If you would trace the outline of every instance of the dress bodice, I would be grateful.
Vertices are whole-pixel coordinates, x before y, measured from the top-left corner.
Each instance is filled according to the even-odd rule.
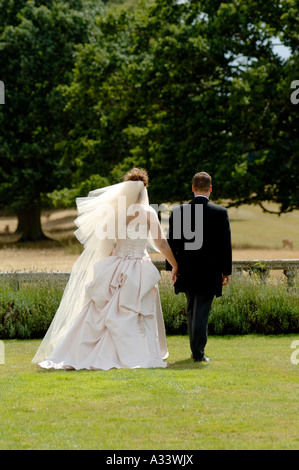
[[[136,226],[131,227],[129,224],[126,228],[126,238],[122,239],[117,239],[116,249],[115,252],[115,256],[123,258],[141,258],[149,256],[146,247],[148,235],[148,229],[147,224],[140,224]]]

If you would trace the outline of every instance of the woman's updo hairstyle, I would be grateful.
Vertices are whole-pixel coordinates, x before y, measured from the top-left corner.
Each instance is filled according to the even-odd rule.
[[[143,182],[145,187],[148,187],[148,182],[149,180],[147,171],[145,169],[133,167],[129,172],[128,171],[124,177],[124,181],[141,181]]]

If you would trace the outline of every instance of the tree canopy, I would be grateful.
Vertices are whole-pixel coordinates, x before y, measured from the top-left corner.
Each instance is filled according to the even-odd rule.
[[[94,15],[99,9],[96,2],[81,0],[67,0],[59,2],[44,0],[27,1],[23,0],[14,1],[2,0],[0,4],[0,70],[1,78],[5,84],[5,104],[0,109],[0,173],[1,177],[0,196],[1,205],[10,207],[17,212],[19,219],[19,230],[26,239],[37,239],[43,236],[40,225],[40,195],[71,183],[71,169],[61,164],[61,152],[56,146],[70,130],[67,115],[63,112],[66,102],[62,92],[62,86],[71,82],[77,44],[88,42],[91,38],[91,27]]]
[[[1,136],[0,141],[1,201],[23,214],[26,208],[39,207],[40,195],[56,190],[54,196],[59,201],[59,189],[63,188],[69,200],[91,185],[117,182],[131,166],[142,166],[148,170],[150,178],[150,198],[153,203],[189,200],[192,176],[196,171],[207,171],[213,176],[215,200],[227,200],[231,204],[277,202],[282,212],[299,208],[298,167],[298,107],[291,102],[291,83],[299,77],[298,30],[299,0],[249,1],[234,0],[225,2],[214,0],[190,1],[161,0],[124,3],[120,1],[103,3],[80,0],[56,2],[48,1],[3,0],[0,6],[0,78],[6,85],[6,104],[0,107]],[[289,48],[289,57],[280,57],[273,45],[277,41]]]
[[[235,0],[230,2],[212,1],[184,2],[157,0],[148,6],[145,2],[132,10],[108,11],[97,23],[99,31],[96,41],[81,48],[77,58],[73,82],[67,90],[68,109],[75,117],[75,124],[71,132],[72,142],[66,141],[66,155],[71,163],[74,153],[80,155],[75,172],[78,178],[84,177],[86,171],[99,172],[106,175],[110,169],[110,181],[116,181],[131,165],[144,166],[149,170],[151,200],[175,201],[189,198],[191,180],[195,171],[204,170],[210,172],[215,182],[215,198],[232,200],[232,204],[271,201],[279,203],[282,212],[298,208],[298,109],[290,101],[291,83],[298,75],[298,34],[294,29],[298,16],[298,2],[293,0],[268,2]],[[280,42],[290,48],[290,58],[284,59],[278,55],[272,41]]]

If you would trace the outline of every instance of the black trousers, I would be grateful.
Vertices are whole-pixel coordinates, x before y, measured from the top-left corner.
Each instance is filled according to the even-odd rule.
[[[209,314],[214,297],[208,296],[200,293],[196,293],[189,291],[186,292],[187,304],[187,320],[190,343],[190,347],[192,352],[192,356],[194,360],[199,360],[204,356],[204,352],[207,341],[207,336],[208,320]]]

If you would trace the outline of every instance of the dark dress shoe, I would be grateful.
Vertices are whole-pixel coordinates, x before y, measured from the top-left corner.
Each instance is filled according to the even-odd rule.
[[[198,359],[194,359],[194,362],[210,362],[210,358],[209,358],[205,356],[202,356],[204,357]]]

